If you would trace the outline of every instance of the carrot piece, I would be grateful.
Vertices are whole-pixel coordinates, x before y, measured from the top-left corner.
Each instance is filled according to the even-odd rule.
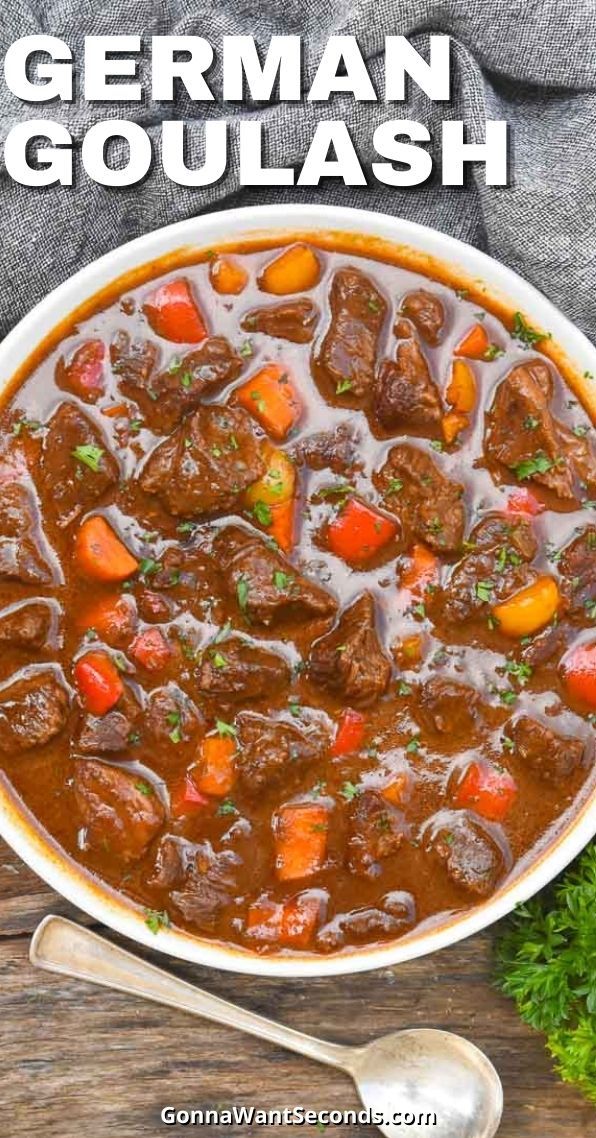
[[[58,380],[81,398],[95,401],[104,391],[104,372],[105,344],[100,340],[96,339],[87,341],[78,347],[67,365],[62,357],[58,362],[56,371]]]
[[[490,347],[490,342],[485,327],[480,323],[476,323],[465,336],[455,349],[456,355],[481,360],[485,359],[487,353]]]
[[[84,520],[75,537],[74,554],[80,573],[97,580],[111,582],[125,580],[138,569],[138,562],[115,533],[103,516],[95,515]]]
[[[573,699],[595,711],[596,709],[596,640],[589,643],[584,643],[572,649],[565,657],[562,664],[562,672],[565,684],[570,695]]]
[[[396,522],[379,511],[356,498],[351,498],[327,527],[326,536],[329,550],[350,564],[357,565],[363,564],[373,557],[395,537],[398,528]]]
[[[216,797],[224,797],[229,794],[235,780],[235,764],[234,757],[236,749],[236,744],[234,739],[227,736],[212,735],[205,737],[202,743],[198,772],[192,776],[195,784],[201,792]]]
[[[328,811],[325,806],[309,803],[287,804],[279,809],[274,824],[274,834],[276,854],[276,873],[280,881],[295,880],[315,874],[321,869],[325,857],[327,845]]]
[[[413,546],[408,566],[402,571],[400,583],[401,590],[407,592],[412,600],[420,601],[427,589],[438,581],[439,567],[439,561],[435,554],[424,544],[418,543]]]
[[[77,626],[81,629],[93,629],[100,638],[110,644],[122,644],[133,634],[136,621],[135,606],[131,597],[121,594],[112,594],[101,599],[90,607],[85,609],[77,618]]]
[[[542,575],[530,585],[522,589],[506,600],[492,607],[492,614],[498,623],[499,630],[506,636],[520,637],[532,634],[549,623],[557,611],[561,599],[557,584],[551,576]]]
[[[141,632],[135,639],[131,646],[130,653],[139,665],[149,671],[158,671],[166,666],[171,656],[171,648],[159,628],[153,627]]]
[[[286,368],[278,364],[271,363],[266,365],[251,377],[246,383],[236,390],[236,396],[241,405],[253,416],[273,438],[280,441],[284,439],[300,417],[302,410],[302,405]]]
[[[290,553],[294,547],[295,539],[295,504],[293,500],[270,508],[271,518],[271,523],[268,527],[268,533],[274,539],[281,550],[286,553]]]
[[[128,417],[129,411],[129,405],[125,403],[118,403],[102,409],[102,413],[105,417],[112,418]]]
[[[389,783],[381,788],[381,795],[391,804],[401,808],[404,804],[408,785],[408,777],[405,772],[401,772]]]
[[[538,516],[546,509],[545,505],[527,488],[521,487],[509,496],[506,507],[506,513],[512,515]]]
[[[272,898],[263,897],[252,904],[247,913],[246,928],[250,937],[265,943],[276,943],[285,947],[298,948],[306,948],[311,940],[320,917],[321,903],[319,898],[306,894],[301,894],[282,903],[277,903]]]
[[[462,359],[454,359],[452,365],[451,378],[445,393],[447,401],[458,413],[470,413],[476,405],[477,393],[476,380],[471,366]]]
[[[271,506],[286,502],[294,496],[296,484],[296,466],[285,452],[265,442],[262,449],[262,456],[266,463],[266,470],[264,475],[250,486],[246,492],[245,497],[246,503],[252,506],[259,501]]]
[[[454,794],[454,805],[460,808],[472,810],[488,820],[498,822],[503,820],[511,808],[517,796],[517,785],[511,774],[505,770],[500,770],[488,763],[473,762],[468,767]]]
[[[285,295],[311,289],[320,279],[321,268],[318,257],[309,246],[302,244],[295,244],[287,249],[267,265],[259,278],[259,287],[264,291],[278,295]]]
[[[418,666],[422,660],[423,650],[423,638],[419,635],[413,635],[403,639],[395,644],[392,650],[397,663],[403,668],[414,668]]]
[[[334,757],[351,753],[361,748],[364,739],[366,722],[365,716],[351,708],[347,708],[342,712],[330,753]]]
[[[234,257],[223,255],[217,255],[211,259],[209,266],[209,276],[211,285],[216,292],[223,295],[238,295],[243,291],[248,281],[248,273],[240,263]]]
[[[145,299],[143,310],[153,331],[162,338],[178,343],[199,343],[207,337],[207,329],[201,313],[193,296],[189,282],[181,276],[159,286]]]
[[[467,415],[459,412],[449,412],[442,417],[442,426],[443,436],[447,444],[453,443],[457,437],[469,424],[469,419]]]
[[[108,654],[100,651],[94,651],[86,654],[76,661],[73,671],[75,683],[85,706],[90,713],[97,716],[105,714],[117,703],[124,691],[124,686],[118,670]]]

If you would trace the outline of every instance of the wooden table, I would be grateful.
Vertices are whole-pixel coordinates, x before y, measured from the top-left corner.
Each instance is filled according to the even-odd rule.
[[[115,993],[33,970],[28,961],[29,936],[40,919],[50,911],[81,917],[40,881],[0,841],[0,1059],[3,1138],[23,1138],[40,1133],[46,1138],[134,1138],[138,1135],[227,1134],[245,1137],[268,1130],[249,1126],[224,1129],[165,1126],[159,1119],[160,1109],[168,1103],[179,1108],[240,1105],[273,1108],[298,1105],[322,1109],[346,1109],[358,1106],[351,1084],[338,1073],[221,1027]],[[180,964],[174,971],[218,994],[299,1028],[348,1044],[409,1024],[442,1025],[465,1035],[486,1050],[503,1078],[506,1106],[500,1138],[586,1138],[595,1125],[594,1109],[552,1075],[541,1037],[521,1024],[511,1003],[491,988],[491,936],[484,934],[435,955],[399,967],[351,977],[288,982],[237,976]],[[379,1133],[373,1128],[328,1127],[329,1136],[369,1138]],[[284,1128],[284,1133],[317,1134],[315,1127]],[[166,966],[166,958],[152,957]],[[273,1137],[278,1127],[267,1128]]]

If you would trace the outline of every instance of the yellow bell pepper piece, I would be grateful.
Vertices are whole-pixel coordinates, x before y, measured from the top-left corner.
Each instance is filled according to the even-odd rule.
[[[548,576],[541,576],[535,582],[521,590],[505,601],[492,607],[492,614],[498,623],[500,631],[507,636],[520,637],[531,635],[549,623],[557,611],[560,601],[559,589],[554,579]]]

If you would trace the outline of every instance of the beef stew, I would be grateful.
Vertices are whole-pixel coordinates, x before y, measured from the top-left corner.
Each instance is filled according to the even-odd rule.
[[[200,261],[172,269],[164,265],[71,325],[5,396],[0,415],[0,770],[46,833],[79,865],[142,908],[153,931],[167,924],[258,952],[335,952],[395,939],[428,922],[445,922],[491,895],[553,839],[594,786],[596,697],[596,456],[592,423],[520,314],[510,323],[451,285],[359,253],[300,243],[210,252]]]

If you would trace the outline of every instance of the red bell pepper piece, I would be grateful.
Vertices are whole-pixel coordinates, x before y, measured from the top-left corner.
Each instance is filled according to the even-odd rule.
[[[171,655],[171,649],[159,628],[155,627],[144,630],[136,637],[131,647],[131,654],[139,665],[150,671],[158,671],[168,663]]]
[[[468,767],[455,791],[454,800],[456,806],[471,809],[490,821],[501,821],[509,811],[517,795],[517,785],[511,774],[505,770],[500,770],[494,766],[486,763],[473,762]]]
[[[364,739],[366,721],[364,715],[350,708],[346,708],[341,715],[334,741],[331,748],[331,755],[335,757],[351,753],[360,749]]]
[[[506,508],[506,513],[511,515],[536,516],[542,513],[546,508],[543,502],[542,502],[528,489],[523,487],[516,490],[509,496]]]
[[[369,560],[394,538],[397,532],[397,523],[374,508],[356,498],[351,498],[327,527],[327,543],[331,552],[353,565],[363,564]]]
[[[92,651],[79,658],[74,665],[74,677],[77,688],[87,709],[91,714],[99,716],[105,714],[118,702],[124,691],[124,686],[117,668],[108,654],[101,651]]]
[[[143,310],[154,332],[163,338],[176,343],[199,343],[207,337],[207,328],[187,280],[181,277],[169,281],[155,289],[146,299],[143,305]]]
[[[100,340],[96,339],[87,341],[78,347],[67,365],[62,358],[57,365],[57,377],[71,390],[80,397],[87,400],[94,400],[104,392],[104,372],[105,344]]]
[[[562,672],[567,691],[572,698],[596,711],[596,640],[588,643],[583,643],[572,649],[564,658],[562,664]]]
[[[191,777],[188,773],[182,782],[175,786],[170,793],[170,812],[175,817],[181,817],[199,811],[209,804],[209,800],[199,791]]]

